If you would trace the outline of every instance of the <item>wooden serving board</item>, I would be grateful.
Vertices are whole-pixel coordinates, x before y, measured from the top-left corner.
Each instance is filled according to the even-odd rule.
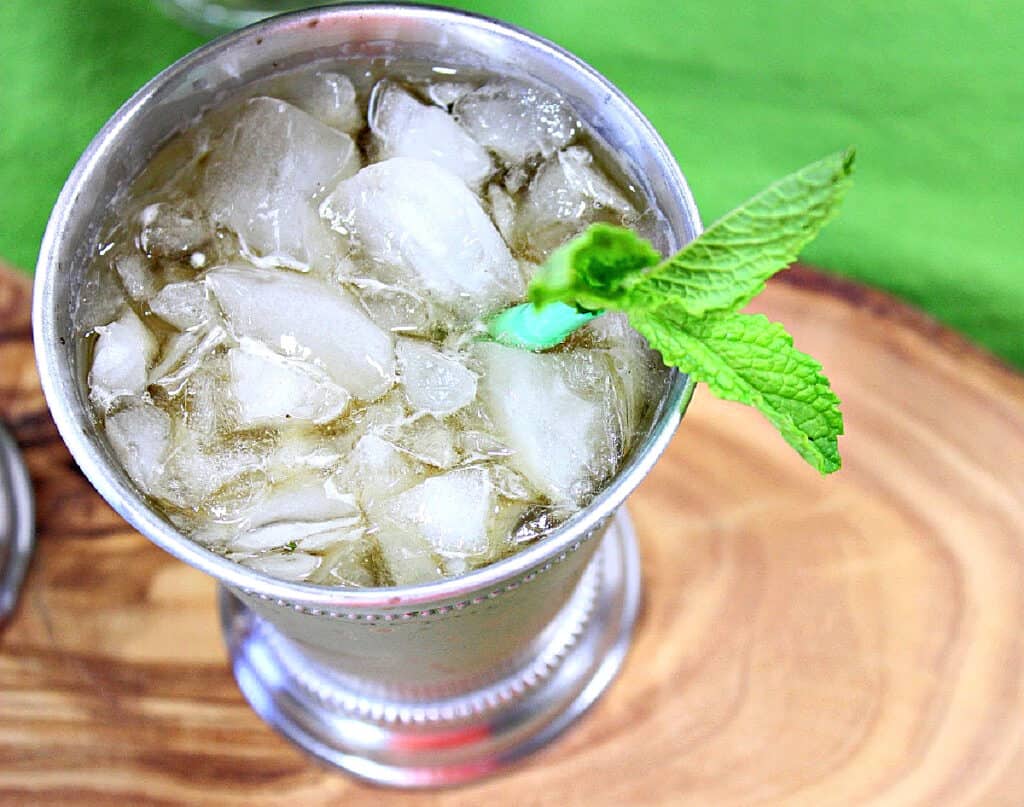
[[[623,674],[589,715],[559,741],[508,775],[457,790],[401,795],[365,786],[311,762],[261,723],[240,696],[228,670],[215,614],[213,581],[163,553],[122,523],[77,472],[45,412],[30,349],[28,281],[11,273],[0,274],[0,414],[23,446],[38,495],[39,548],[17,616],[0,637],[0,804],[215,804],[476,805],[1022,805],[1024,789],[1024,380],[935,323],[878,293],[798,267],[773,282],[756,307],[789,325],[801,347],[822,360],[842,399],[847,419],[843,472],[823,480],[801,462],[757,414],[699,392],[672,447],[630,502],[642,546],[646,589],[644,613]]]

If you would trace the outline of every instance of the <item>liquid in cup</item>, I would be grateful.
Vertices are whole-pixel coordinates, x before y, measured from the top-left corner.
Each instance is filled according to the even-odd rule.
[[[501,559],[544,537],[590,500],[615,472],[646,426],[666,371],[620,314],[599,317],[555,350],[537,355],[486,341],[484,318],[524,299],[526,281],[555,248],[596,220],[650,228],[658,223],[647,201],[563,97],[534,84],[479,72],[450,73],[387,61],[362,66],[318,64],[253,85],[176,136],[129,189],[100,239],[76,318],[89,355],[89,395],[97,420],[134,484],[185,534],[230,559],[281,579],[347,586],[410,585],[460,574]]]

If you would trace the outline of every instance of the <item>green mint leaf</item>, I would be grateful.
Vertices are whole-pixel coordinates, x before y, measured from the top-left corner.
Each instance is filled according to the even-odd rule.
[[[682,250],[633,282],[628,308],[655,308],[669,302],[698,317],[708,311],[737,311],[761,292],[767,279],[796,260],[800,251],[837,214],[840,203],[850,185],[855,151],[851,148],[815,162],[776,182],[713,224]]]
[[[629,321],[662,356],[666,363],[677,367],[697,381],[705,383],[718,397],[755,406],[778,428],[782,435],[806,460],[823,474],[838,470],[841,465],[836,438],[843,433],[843,422],[837,398],[817,361],[794,348],[792,339],[782,326],[761,315],[748,315],[729,312],[711,312],[699,318],[676,306],[664,306],[655,310],[638,309],[628,311]]]
[[[651,244],[631,231],[606,224],[595,224],[553,253],[530,282],[528,299],[538,306],[558,301],[588,310],[654,308],[670,303],[698,317],[708,311],[739,310],[762,290],[767,279],[796,260],[801,249],[838,213],[839,206],[850,184],[855,152],[850,148],[813,163],[776,182],[710,226],[673,257],[663,260]]]
[[[850,183],[855,151],[849,149],[822,159],[780,180],[716,222],[673,257],[661,260],[651,245],[626,229],[596,224],[553,254],[529,284],[529,300],[538,307],[557,302],[583,311],[622,310],[666,361],[708,385],[717,396],[757,407],[805,459],[824,474],[840,468],[837,439],[844,429],[838,400],[816,361],[795,349],[786,330],[763,317],[735,313],[763,290],[766,279],[796,260],[800,251],[836,214]],[[555,332],[544,317],[538,317],[529,336],[537,344],[537,332]],[[515,334],[524,329],[517,320],[501,319]]]
[[[532,280],[528,292],[529,299],[536,307],[553,302],[561,302],[593,311],[613,307],[628,294],[630,281],[644,270],[661,262],[661,256],[650,243],[629,230],[606,224],[593,224],[581,234],[553,252]]]

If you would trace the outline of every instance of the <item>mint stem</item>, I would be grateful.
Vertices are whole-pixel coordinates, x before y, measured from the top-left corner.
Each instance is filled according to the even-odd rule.
[[[495,341],[513,347],[535,351],[548,349],[561,343],[573,332],[597,316],[599,312],[581,312],[576,307],[561,303],[553,303],[538,307],[530,302],[514,306],[499,313],[487,322],[488,333]]]

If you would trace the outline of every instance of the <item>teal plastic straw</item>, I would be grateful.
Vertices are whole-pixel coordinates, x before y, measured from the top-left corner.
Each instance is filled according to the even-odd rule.
[[[530,350],[544,350],[555,346],[565,340],[571,333],[597,316],[601,312],[581,312],[574,307],[560,302],[553,302],[538,308],[529,303],[514,306],[498,314],[488,322],[488,332],[495,341],[510,346]]]

